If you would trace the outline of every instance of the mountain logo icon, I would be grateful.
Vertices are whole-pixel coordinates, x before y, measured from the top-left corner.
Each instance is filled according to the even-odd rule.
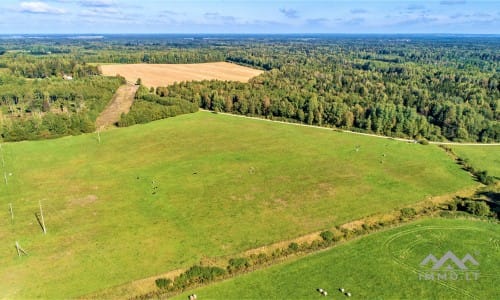
[[[454,269],[453,264],[457,267],[462,270],[469,270],[465,263],[469,262],[470,263],[476,266],[480,264],[469,254],[466,254],[463,259],[459,259],[453,252],[449,251],[438,260],[433,254],[429,254],[420,264],[422,266],[426,266],[429,262],[433,263],[432,269],[435,270],[441,269],[446,263],[446,269],[452,270]]]

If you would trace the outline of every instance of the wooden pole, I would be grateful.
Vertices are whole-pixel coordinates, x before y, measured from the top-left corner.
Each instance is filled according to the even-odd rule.
[[[11,220],[13,221],[14,217],[12,205],[12,203],[9,203],[10,212],[11,216]]]
[[[16,244],[16,249],[19,257],[20,255],[21,257],[20,247],[17,241],[16,240],[15,246]]]
[[[43,212],[41,202],[39,199],[40,213],[42,225],[42,228],[45,235],[46,233],[46,229],[44,221]]]
[[[100,132],[101,128],[99,128],[97,134],[98,132],[98,142],[100,145],[101,141]]]
[[[28,253],[21,247],[17,241],[16,242],[16,247],[18,255],[18,256],[22,256],[20,255],[22,254],[28,255]]]

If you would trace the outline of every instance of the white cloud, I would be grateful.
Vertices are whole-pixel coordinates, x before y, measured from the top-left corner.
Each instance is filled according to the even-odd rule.
[[[364,14],[368,12],[367,10],[363,9],[355,8],[357,9],[352,9],[349,11],[353,14]]]
[[[27,13],[38,14],[63,14],[67,12],[63,9],[58,8],[50,6],[47,4],[43,2],[21,2],[20,4],[20,8],[21,12]]]
[[[121,12],[115,8],[107,7],[105,8],[94,8],[86,9],[80,12],[79,14],[80,16],[93,17],[109,17],[115,15],[121,15]]]
[[[291,9],[287,9],[283,8],[279,10],[284,16],[291,19],[295,19],[299,18],[299,12],[297,10]]]
[[[90,7],[109,7],[114,5],[115,4],[113,0],[80,0],[79,3],[81,6]]]
[[[466,3],[466,1],[464,0],[444,0],[440,1],[440,4],[443,5],[461,5]]]

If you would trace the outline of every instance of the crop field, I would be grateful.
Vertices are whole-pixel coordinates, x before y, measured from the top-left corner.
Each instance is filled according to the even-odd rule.
[[[225,62],[218,62],[214,63],[186,64],[105,64],[100,66],[103,75],[114,76],[118,74],[125,77],[127,81],[135,83],[140,77],[143,85],[150,87],[167,86],[176,82],[209,80],[213,79],[246,82],[251,78],[257,76],[263,72],[263,71]]]
[[[494,176],[500,179],[500,146],[482,146],[484,147],[476,146],[453,146],[453,151],[460,157],[468,159],[472,165],[476,168],[480,170],[486,170],[490,176]]]
[[[439,148],[317,129],[239,118],[204,112],[199,112],[147,124],[102,132],[100,142],[95,134],[32,142],[4,143],[1,148],[3,179],[1,184],[0,239],[0,298],[23,299],[40,297],[49,299],[77,297],[113,286],[192,265],[206,258],[240,253],[245,250],[300,236],[380,212],[390,212],[403,206],[473,186],[478,184]],[[47,234],[43,234],[36,217],[42,204]],[[29,254],[18,257],[15,246],[16,241]],[[345,285],[355,287],[352,280]],[[370,257],[362,251],[357,255]],[[12,216],[8,204],[12,204]],[[349,259],[351,265],[357,259]]]
[[[500,234],[498,224],[479,221],[444,219],[428,219],[386,231],[377,233],[346,243],[324,252],[234,278],[226,281],[183,293],[174,299],[186,299],[189,294],[195,293],[199,299],[313,299],[324,298],[316,289],[321,288],[328,292],[328,298],[338,299],[346,298],[345,293],[349,291],[354,299],[499,299],[500,270]],[[420,265],[430,253],[440,260],[449,250],[461,261],[469,253],[478,265],[471,261],[464,262],[466,269],[462,269],[451,260],[447,260],[441,267],[432,261],[425,265]],[[343,288],[344,294],[339,290]]]

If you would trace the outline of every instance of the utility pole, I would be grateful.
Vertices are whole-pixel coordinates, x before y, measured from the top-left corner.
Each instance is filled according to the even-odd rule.
[[[10,212],[11,216],[11,221],[13,221],[14,217],[12,205],[12,203],[9,203]]]
[[[21,254],[29,255],[28,254],[19,244],[17,240],[15,244],[16,245],[16,249],[19,257],[20,255],[21,257]]]
[[[46,234],[46,229],[44,221],[43,212],[41,202],[39,199],[40,212],[41,220],[42,225],[43,233]]]

